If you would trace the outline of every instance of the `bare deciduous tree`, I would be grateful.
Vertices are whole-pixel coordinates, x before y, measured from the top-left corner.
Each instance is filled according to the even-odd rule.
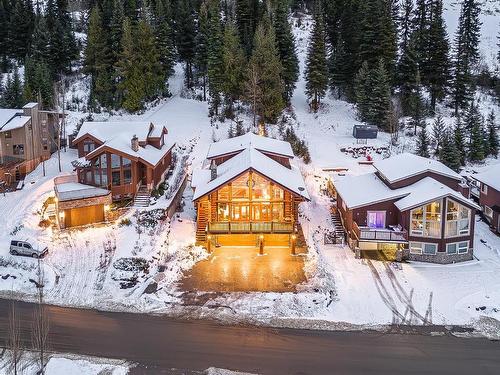
[[[22,354],[21,344],[20,325],[14,300],[11,300],[9,311],[7,346],[10,352],[9,369],[10,373],[16,375],[20,374],[19,366]]]
[[[259,85],[260,84],[260,80],[258,75],[257,68],[254,64],[250,64],[248,70],[248,75],[246,85],[246,95],[247,101],[251,104],[253,115],[253,129],[256,129],[256,120],[258,108],[257,107],[262,95],[261,89]]]
[[[44,370],[47,360],[48,333],[49,331],[49,320],[46,308],[44,304],[44,273],[40,258],[38,262],[37,279],[38,301],[38,305],[33,314],[32,331],[32,346],[34,350],[38,352],[39,369],[38,374],[44,374]]]

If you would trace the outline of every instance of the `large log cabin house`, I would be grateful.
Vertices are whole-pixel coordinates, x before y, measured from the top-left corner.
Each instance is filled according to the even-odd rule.
[[[192,181],[194,192],[193,200],[197,209],[197,243],[205,246],[218,245],[260,246],[293,246],[298,229],[298,207],[300,203],[310,200],[301,173],[291,162],[294,157],[290,144],[283,141],[247,133],[247,134],[214,143],[210,146],[204,168],[194,171]]]
[[[374,250],[394,251],[406,259],[446,264],[473,259],[475,211],[480,208],[469,199],[469,190],[459,174],[437,161],[405,153],[374,163],[375,172],[357,176],[338,177],[334,182],[337,193],[337,209],[344,227],[350,247],[359,254],[363,251]]]

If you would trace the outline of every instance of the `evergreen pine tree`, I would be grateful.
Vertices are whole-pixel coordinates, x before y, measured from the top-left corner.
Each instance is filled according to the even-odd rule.
[[[3,91],[2,106],[6,108],[21,108],[24,104],[23,91],[23,87],[19,75],[18,69],[16,67],[11,75],[9,74]]]
[[[485,149],[484,138],[483,125],[482,121],[474,123],[471,129],[470,137],[470,141],[468,151],[468,157],[470,161],[475,162],[482,161],[485,157]]]
[[[461,119],[458,116],[456,119],[453,136],[454,134],[454,144],[457,150],[458,156],[459,154],[459,159],[460,165],[465,166],[467,156],[467,152],[466,147],[464,135],[464,130]]]
[[[368,62],[365,61],[362,65],[355,78],[354,87],[355,85],[355,98],[357,105],[358,112],[359,116],[362,121],[367,121],[368,119],[369,106],[370,90],[370,84],[369,80],[370,76],[370,70],[368,66]]]
[[[427,50],[428,48],[427,59],[423,67],[423,75],[425,79],[425,83],[429,88],[431,98],[430,103],[432,111],[435,111],[436,106],[436,102],[442,100],[445,96],[449,78],[449,43],[445,24],[442,13],[443,11],[443,0],[431,0],[430,8],[431,16],[428,37]]]
[[[288,20],[288,0],[277,0],[277,3],[273,22],[280,59],[283,69],[282,76],[284,88],[284,98],[285,102],[289,103],[293,94],[294,89],[299,76],[299,63],[295,48],[295,41],[290,24]]]
[[[421,125],[421,129],[418,135],[417,142],[417,147],[416,151],[417,155],[428,158],[429,156],[430,158],[429,149],[429,139],[425,122]]]
[[[228,114],[232,117],[234,101],[239,100],[243,93],[244,74],[246,67],[246,61],[245,54],[240,44],[236,26],[232,22],[228,22],[225,27],[223,43],[223,53],[222,57],[224,76],[222,88],[223,92],[228,108]]]
[[[125,16],[122,0],[114,0],[113,5],[113,12],[110,20],[109,31],[109,44],[110,50],[113,54],[113,58],[112,65],[116,64],[120,54],[122,34],[123,23]]]
[[[163,68],[165,82],[174,73],[175,57],[175,50],[173,34],[171,23],[172,21],[172,13],[170,0],[157,0],[155,36],[161,63]]]
[[[104,106],[112,106],[113,102],[113,81],[112,54],[109,48],[102,23],[101,13],[97,5],[95,6],[90,14],[87,39],[87,43],[84,54],[84,72],[91,76],[91,82],[90,105],[95,107],[98,103]]]
[[[392,16],[392,12],[391,8],[386,0],[366,0],[361,2],[359,33],[358,35],[359,41],[359,57],[360,61],[368,61],[370,67],[377,67],[381,58],[384,64],[386,73],[390,83],[394,78],[397,47],[397,36],[396,27]]]
[[[256,31],[254,41],[254,48],[250,60],[250,64],[248,77],[249,81],[254,81],[254,74],[257,76],[258,86],[260,93],[256,108],[257,114],[261,123],[275,123],[284,107],[283,94],[283,87],[281,79],[282,68],[276,44],[274,32],[267,17],[264,17]]]
[[[368,91],[368,100],[369,104],[368,113],[368,121],[373,124],[386,130],[388,130],[389,118],[388,119],[391,103],[389,79],[385,67],[383,59],[381,59],[375,69],[371,70],[369,81],[371,91]]]
[[[13,0],[14,3],[11,9],[10,21],[7,26],[8,34],[8,40],[10,55],[20,62],[23,62],[28,52],[29,47],[31,44],[31,38],[34,27],[35,16],[31,0]]]
[[[193,66],[196,50],[196,28],[193,9],[192,9],[190,0],[178,0],[176,12],[176,42],[178,54],[180,58],[185,64],[185,72],[186,88],[192,88],[194,83]]]
[[[212,111],[217,115],[219,114],[219,108],[221,104],[221,94],[223,90],[224,80],[223,44],[223,35],[220,16],[219,2],[213,2],[210,7],[209,28],[207,63],[207,68],[211,107]]]
[[[399,92],[402,110],[403,115],[411,115],[414,111],[415,92],[420,89],[419,85],[420,85],[419,79],[420,79],[417,57],[413,45],[413,41],[410,41],[403,53],[398,64],[398,71],[397,80],[400,88]]]
[[[455,39],[454,64],[453,91],[453,98],[455,110],[455,114],[458,114],[459,109],[465,108],[471,100],[473,89],[474,89],[472,75],[474,66],[479,58],[479,43],[481,24],[479,18],[481,9],[478,0],[465,0],[462,5],[458,28]]]
[[[47,28],[46,19],[42,14],[37,14],[35,24],[34,31],[32,37],[29,53],[30,58],[39,61],[43,61],[48,62],[50,58],[49,41],[48,29]]]
[[[71,18],[68,11],[68,4],[67,0],[48,0],[46,8],[47,20],[47,26],[49,37],[49,47],[50,57],[48,62],[53,75],[70,72],[71,61],[76,58],[79,51],[74,34],[72,24]]]
[[[44,60],[36,60],[31,58],[27,58],[25,63],[24,84],[24,100],[37,102],[40,94],[42,101],[40,104],[42,108],[53,108],[53,86],[50,69]]]
[[[206,93],[207,85],[208,66],[208,62],[210,27],[207,3],[202,1],[200,8],[198,20],[198,31],[196,36],[195,63],[197,75],[201,80],[203,91],[203,100],[206,101],[207,97]]]
[[[456,145],[455,138],[454,134],[448,129],[444,129],[442,139],[441,147],[439,151],[439,160],[445,165],[457,172],[459,172],[461,166],[463,165],[461,160],[461,156],[458,149]]]
[[[140,71],[136,63],[136,52],[134,49],[134,35],[130,19],[126,17],[123,22],[122,31],[121,49],[120,57],[116,65],[118,88],[120,92],[119,96],[121,100],[120,104],[127,110],[132,112],[141,109],[143,104],[142,101],[144,97],[144,87]]]
[[[351,86],[349,82],[349,67],[348,56],[346,52],[345,44],[342,37],[340,35],[337,39],[337,45],[332,51],[329,58],[330,72],[330,84],[333,90],[337,90],[339,100],[343,96],[347,94],[349,87]]]
[[[403,4],[400,8],[400,28],[399,26],[400,49],[403,55],[404,54],[409,45],[411,34],[413,29],[412,25],[413,5],[413,0],[403,0]]]
[[[489,155],[493,156],[497,159],[500,147],[500,142],[498,134],[498,127],[496,121],[495,115],[493,111],[491,111],[488,116],[486,121],[487,127],[487,140],[489,152]]]
[[[247,55],[250,56],[252,52],[255,32],[260,19],[260,6],[258,0],[235,0],[235,5],[236,23],[242,45]]]
[[[445,124],[443,118],[440,114],[438,114],[433,124],[433,139],[435,147],[434,152],[435,156],[440,154],[440,150],[442,146],[443,138],[445,130]]]
[[[328,87],[328,67],[326,54],[325,35],[323,19],[319,9],[315,12],[314,21],[314,25],[308,47],[305,75],[306,83],[306,95],[310,101],[310,105],[314,112],[318,110],[321,100],[326,94]]]
[[[417,127],[421,125],[425,116],[425,106],[422,91],[422,86],[420,82],[420,77],[419,70],[417,70],[416,82],[414,90],[410,95],[410,101],[409,106],[410,114],[413,118],[414,132],[415,135],[417,131]]]

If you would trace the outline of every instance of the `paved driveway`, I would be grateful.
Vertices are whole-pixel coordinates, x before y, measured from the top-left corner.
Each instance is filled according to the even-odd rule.
[[[270,247],[265,249],[266,255],[259,256],[257,247],[230,247],[214,248],[213,254],[206,260],[197,263],[181,282],[181,288],[186,291],[227,292],[257,291],[268,292],[288,292],[296,290],[296,285],[306,280],[303,269],[304,255],[291,256],[289,247]]]

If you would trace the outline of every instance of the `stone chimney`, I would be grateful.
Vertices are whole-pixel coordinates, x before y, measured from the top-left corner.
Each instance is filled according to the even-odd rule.
[[[135,135],[134,135],[131,140],[131,147],[134,152],[138,152],[139,150],[139,141],[137,136]]]
[[[212,181],[216,179],[217,177],[217,166],[215,160],[212,160],[210,165],[211,177],[210,181]]]

